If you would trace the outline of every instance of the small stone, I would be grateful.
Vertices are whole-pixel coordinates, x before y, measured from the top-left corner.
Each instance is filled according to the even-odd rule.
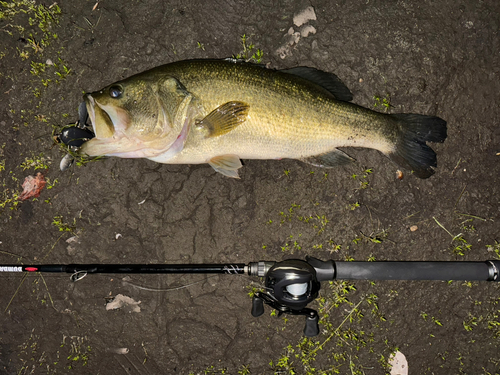
[[[414,225],[410,227],[410,231],[413,232],[417,231],[418,230],[418,226],[416,225]]]

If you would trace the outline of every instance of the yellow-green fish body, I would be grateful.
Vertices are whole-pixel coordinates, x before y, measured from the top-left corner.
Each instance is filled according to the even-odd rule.
[[[327,167],[346,163],[352,160],[337,147],[363,147],[377,149],[390,157],[398,164],[413,170],[417,176],[424,178],[431,176],[437,161],[434,152],[426,145],[426,141],[443,141],[446,137],[446,122],[436,117],[417,115],[391,115],[379,113],[348,102],[352,97],[349,91],[334,75],[311,68],[298,68],[282,71],[267,69],[257,65],[225,60],[192,60],[168,64],[131,77],[85,97],[96,137],[82,145],[82,151],[90,156],[105,155],[124,157],[145,157],[161,163],[180,164],[210,163],[215,170],[231,177],[237,177],[237,169],[241,167],[240,159],[299,159],[312,164]]]

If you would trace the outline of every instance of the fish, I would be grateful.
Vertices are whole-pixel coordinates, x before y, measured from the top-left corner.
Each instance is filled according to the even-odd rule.
[[[232,59],[221,60],[184,60],[160,66],[109,85],[98,91],[85,94],[84,99],[95,136],[83,144],[79,151],[87,156],[111,156],[125,158],[145,158],[164,164],[208,164],[216,171],[228,177],[238,178],[238,171],[242,166],[241,159],[296,159],[316,166],[329,168],[349,163],[355,160],[339,148],[356,147],[375,149],[389,157],[397,166],[412,171],[415,176],[425,179],[434,174],[437,163],[436,154],[426,142],[444,142],[447,136],[447,122],[439,117],[417,114],[394,114],[380,113],[352,103],[353,95],[335,74],[308,67],[299,67],[281,70],[270,69],[263,66]]]

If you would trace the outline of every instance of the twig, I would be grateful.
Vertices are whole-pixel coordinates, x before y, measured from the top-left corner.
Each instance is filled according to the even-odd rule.
[[[462,190],[454,206],[454,210],[455,209],[459,202],[461,198],[462,197],[465,190],[467,186],[467,183]]]
[[[53,250],[55,246],[64,235],[66,233],[64,233],[59,236],[59,237],[52,246],[50,250],[48,252],[42,259],[42,261],[46,259],[50,254]]]
[[[42,274],[43,273],[39,273],[40,276],[46,288],[49,298],[51,302],[51,304],[54,309],[54,310],[58,311],[55,307],[53,301],[53,300],[49,291],[48,287],[44,278]]]
[[[451,173],[453,175],[455,171],[459,166],[459,165],[461,162],[461,158],[460,158],[455,167]]]
[[[15,254],[10,252],[4,251],[0,251],[0,253],[2,253],[8,255],[15,256],[13,257],[23,258],[23,256]]]
[[[483,221],[487,221],[487,219],[477,216],[468,214],[459,213],[457,212],[458,215],[463,216],[469,217],[481,220]]]
[[[434,221],[444,230],[453,238],[454,238],[456,237],[452,235],[438,220],[434,217],[433,216]]]
[[[24,276],[21,281],[19,285],[14,294],[10,300],[7,306],[4,311],[4,313],[6,313],[12,302],[26,278],[28,273],[25,273]]]
[[[340,329],[351,316],[354,312],[364,300],[364,296],[353,308],[336,329],[331,333],[329,337],[326,338],[324,342],[311,352],[311,356],[315,353],[316,353],[318,349],[322,350],[324,346],[327,342],[331,340],[331,339]]]

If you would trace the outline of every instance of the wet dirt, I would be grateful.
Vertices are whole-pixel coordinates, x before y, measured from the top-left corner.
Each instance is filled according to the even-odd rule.
[[[60,2],[59,24],[42,33],[30,12],[0,18],[0,95],[0,180],[2,184],[0,227],[0,260],[2,264],[71,263],[240,263],[312,256],[326,260],[498,260],[500,179],[499,40],[500,7],[497,2],[435,1],[412,2],[298,1],[131,1]],[[250,288],[262,286],[259,280],[241,276],[137,275],[91,275],[73,284],[65,274],[23,275],[0,274],[1,295],[0,374],[307,374],[384,374],[389,356],[397,347],[405,356],[412,374],[491,374],[500,372],[500,297],[498,284],[482,282],[362,282],[325,284],[313,308],[320,309],[321,335],[310,341],[303,341],[303,318],[293,317],[251,316]],[[384,111],[384,99],[390,102],[389,112],[437,115],[448,121],[448,140],[433,146],[438,155],[437,174],[423,181],[407,173],[399,181],[394,164],[374,150],[347,150],[358,162],[347,167],[325,170],[294,161],[245,161],[238,180],[224,178],[207,165],[163,165],[148,161],[110,158],[60,172],[59,162],[65,153],[53,146],[52,127],[75,122],[83,93],[164,63],[193,58],[225,58],[242,52],[242,34],[265,53],[262,61],[277,69],[306,65],[337,74],[353,92],[355,104]],[[27,176],[41,171],[49,182],[39,197],[18,204],[10,200]],[[121,294],[130,305],[107,311],[106,303]],[[45,71],[32,74],[35,62],[45,64]],[[49,46],[35,46],[49,33]],[[339,300],[346,284],[356,287]],[[303,16],[310,6],[316,18]]]

